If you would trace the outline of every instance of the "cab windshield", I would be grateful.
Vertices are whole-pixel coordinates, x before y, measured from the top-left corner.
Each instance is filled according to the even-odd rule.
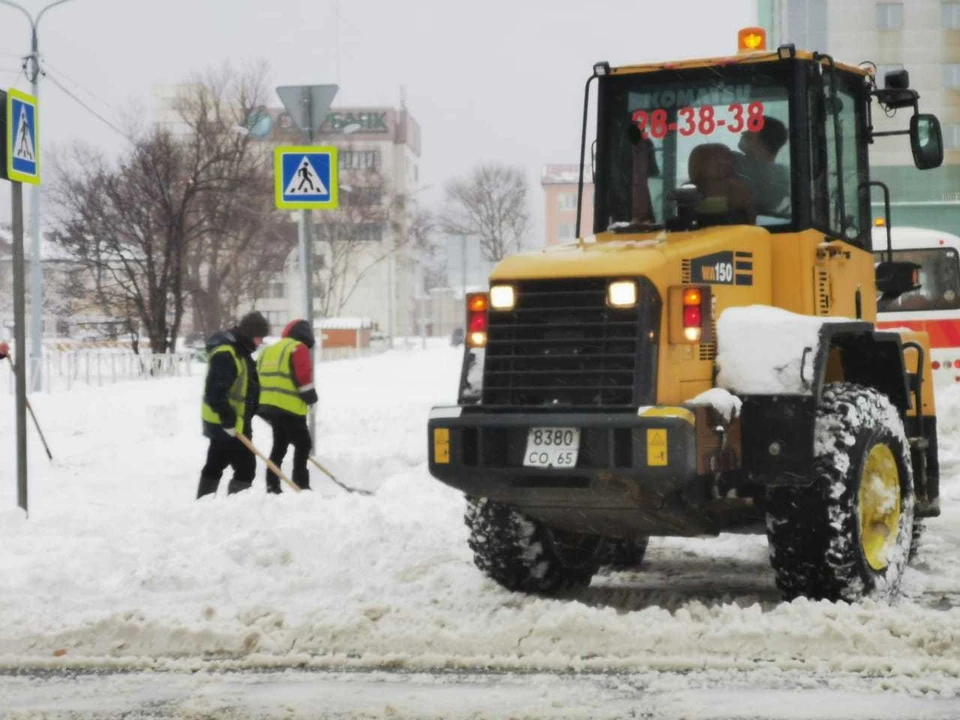
[[[790,225],[793,220],[790,143],[789,76],[781,63],[766,62],[608,77],[601,89],[597,168],[597,230],[663,226],[675,211],[671,193],[682,185],[696,185],[695,212],[698,225],[735,224],[757,224],[772,228]]]

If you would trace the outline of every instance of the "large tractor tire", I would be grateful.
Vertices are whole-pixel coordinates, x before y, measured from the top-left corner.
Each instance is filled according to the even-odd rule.
[[[468,498],[465,520],[470,532],[469,543],[477,567],[508,590],[547,595],[571,592],[588,586],[599,567],[603,539],[597,536],[582,535],[554,529],[507,506],[484,498]]]
[[[838,383],[825,386],[816,419],[813,467],[809,486],[796,488],[774,487],[768,492],[766,521],[770,558],[781,594],[788,600],[801,596],[816,599],[855,601],[865,597],[891,597],[896,593],[909,555],[913,531],[913,478],[909,449],[900,415],[888,398],[874,389],[847,383]]]
[[[616,570],[625,570],[638,569],[643,562],[649,541],[648,536],[638,538],[608,538],[601,553],[601,564]]]

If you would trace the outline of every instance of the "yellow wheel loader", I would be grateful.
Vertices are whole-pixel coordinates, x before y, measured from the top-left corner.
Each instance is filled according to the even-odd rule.
[[[918,265],[894,261],[889,246],[872,247],[870,195],[882,193],[889,223],[889,190],[870,179],[869,146],[907,134],[917,169],[937,168],[944,158],[938,118],[921,113],[906,70],[889,73],[878,83],[875,66],[852,66],[788,44],[768,51],[762,29],[741,31],[739,52],[729,57],[617,67],[598,62],[585,86],[579,199],[585,168],[592,172],[596,195],[591,228],[582,228],[578,210],[576,242],[508,256],[492,270],[489,291],[467,296],[464,358],[457,406],[433,408],[427,426],[430,474],[467,495],[466,518],[476,565],[506,589],[551,595],[584,587],[602,564],[639,565],[650,536],[706,536],[727,532],[766,533],[773,572],[782,596],[851,601],[895,594],[924,519],[939,515],[937,436],[928,339],[923,332],[876,330],[877,302],[918,288]],[[592,88],[596,93],[596,138],[587,161],[587,121]],[[909,117],[882,130],[873,127],[879,111]]]

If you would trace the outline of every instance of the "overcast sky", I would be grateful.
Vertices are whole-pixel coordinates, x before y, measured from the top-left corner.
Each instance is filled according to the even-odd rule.
[[[52,83],[55,79],[107,119],[115,122],[136,103],[150,109],[152,86],[179,83],[192,73],[223,62],[263,58],[271,64],[276,84],[338,83],[341,89],[333,105],[399,105],[401,85],[406,87],[407,106],[422,126],[421,183],[428,206],[440,201],[443,182],[486,160],[522,165],[531,181],[531,206],[537,230],[542,227],[541,166],[578,160],[583,85],[595,60],[609,60],[613,65],[735,53],[737,29],[756,22],[756,0],[476,0],[339,0],[339,53],[333,0],[72,0],[47,12],[39,25],[39,46],[51,78],[41,79],[41,151],[62,148],[80,138],[105,149],[122,147],[122,137]],[[0,4],[0,86],[30,91],[17,57],[29,52],[29,25],[22,13]],[[0,182],[0,221],[10,221],[9,183]],[[50,0],[19,0],[34,15]]]

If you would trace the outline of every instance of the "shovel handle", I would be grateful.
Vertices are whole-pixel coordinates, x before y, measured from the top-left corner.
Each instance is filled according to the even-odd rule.
[[[253,453],[264,461],[268,467],[272,471],[290,487],[296,492],[300,492],[301,488],[291,481],[276,465],[270,458],[261,453],[243,433],[237,432],[236,437]]]

